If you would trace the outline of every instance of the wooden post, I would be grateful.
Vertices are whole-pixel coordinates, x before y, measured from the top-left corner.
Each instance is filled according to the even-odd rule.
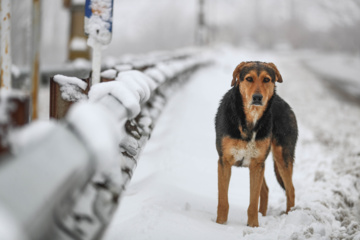
[[[31,53],[31,81],[31,88],[32,110],[32,120],[36,120],[38,117],[38,92],[40,75],[39,70],[40,72],[40,65],[39,52],[40,48],[41,30],[41,0],[33,0],[32,13],[32,29],[31,42],[32,46]]]
[[[85,0],[84,0],[84,4],[80,5],[72,5],[65,2],[63,3],[69,5],[70,5],[70,15],[71,13],[70,20],[70,31],[68,53],[68,58],[69,60],[73,60],[77,58],[81,58],[90,59],[90,50],[86,43],[87,41],[86,35],[84,33],[84,16]]]
[[[0,63],[1,71],[0,84],[0,88],[11,89],[11,67],[12,63],[11,58],[11,30],[10,32],[11,26],[11,12],[10,14],[11,6],[11,0],[0,0],[0,17],[1,17],[0,21],[1,25],[0,24],[1,32],[1,52]]]

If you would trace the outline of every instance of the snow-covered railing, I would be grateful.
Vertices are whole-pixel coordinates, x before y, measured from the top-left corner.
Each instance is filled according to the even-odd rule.
[[[106,70],[101,73],[101,82],[113,81],[119,74],[125,71],[134,70],[142,71],[144,73],[154,80],[156,85],[155,88],[163,83],[166,79],[170,79],[179,74],[187,71],[199,61],[199,56],[202,53],[197,49],[193,49],[189,48],[171,52],[164,51],[140,55],[126,55],[114,61],[109,60],[106,64]],[[76,96],[74,96],[70,93],[87,95],[91,84],[90,78],[80,80],[76,83],[69,78],[63,77],[57,74],[50,82],[50,117],[53,118],[59,119],[63,118],[71,105],[77,101]],[[69,99],[73,97],[75,99]]]
[[[59,86],[64,101],[75,101],[64,118],[58,122],[34,123],[23,129],[10,134],[9,141],[13,144],[14,155],[3,158],[5,163],[0,168],[0,218],[8,214],[15,224],[6,232],[16,239],[98,239],[108,224],[117,206],[122,193],[132,176],[142,149],[145,145],[167,99],[179,84],[183,83],[196,68],[208,62],[208,58],[197,53],[190,56],[174,58],[141,66],[143,71],[118,69],[120,65],[102,73],[103,77],[113,81],[96,84],[89,88],[89,83],[76,78],[55,76],[54,80]],[[123,68],[126,63],[121,63]]]

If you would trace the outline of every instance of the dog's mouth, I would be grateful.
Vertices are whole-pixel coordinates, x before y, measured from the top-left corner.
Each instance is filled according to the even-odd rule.
[[[252,101],[251,105],[256,106],[263,106],[262,101]]]

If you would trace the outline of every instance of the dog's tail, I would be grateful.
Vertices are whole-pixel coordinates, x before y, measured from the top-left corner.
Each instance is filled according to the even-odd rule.
[[[281,187],[285,190],[284,182],[283,181],[280,175],[277,167],[275,161],[274,162],[274,168],[276,176],[276,178]]]

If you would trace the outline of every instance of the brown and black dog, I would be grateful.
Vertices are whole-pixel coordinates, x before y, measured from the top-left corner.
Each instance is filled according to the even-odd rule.
[[[254,227],[259,226],[258,219],[258,211],[264,216],[266,215],[268,200],[268,188],[264,176],[265,161],[271,149],[274,160],[274,166],[277,180],[286,192],[287,202],[286,213],[294,206],[295,192],[292,180],[295,146],[297,141],[298,131],[295,115],[288,104],[276,94],[275,82],[283,82],[282,77],[274,63],[254,62],[241,62],[233,72],[232,87],[222,98],[215,120],[216,136],[216,147],[219,155],[218,168],[218,187],[219,193],[218,198],[217,223],[226,223],[229,209],[228,196],[228,190],[232,166],[250,167],[250,203],[248,209],[248,226]]]

